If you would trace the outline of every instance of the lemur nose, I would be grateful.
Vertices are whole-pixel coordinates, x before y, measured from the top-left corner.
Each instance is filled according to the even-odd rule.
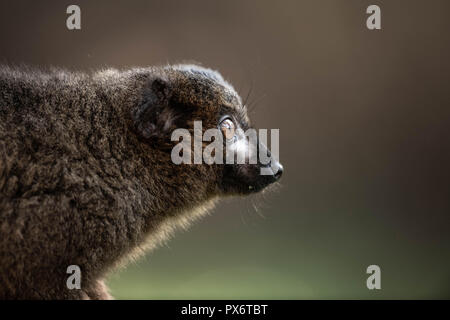
[[[281,178],[283,171],[283,166],[280,164],[282,163],[276,162],[276,166],[277,170],[274,174],[274,178],[277,180],[279,180]]]

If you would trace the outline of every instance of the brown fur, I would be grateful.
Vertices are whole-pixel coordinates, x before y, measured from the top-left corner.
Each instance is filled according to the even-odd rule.
[[[27,68],[14,68],[3,66],[0,70],[0,298],[17,299],[110,299],[102,280],[108,271],[146,246],[153,247],[163,240],[178,226],[185,226],[194,218],[201,216],[217,197],[227,194],[243,193],[238,180],[232,183],[233,173],[221,165],[176,165],[171,162],[170,151],[174,144],[170,139],[170,133],[177,127],[192,129],[192,122],[197,119],[202,120],[204,129],[217,126],[217,118],[225,112],[233,114],[243,126],[249,126],[245,108],[233,88],[214,71],[194,66],[183,66],[134,69],[125,71],[111,69],[89,74],[61,70],[39,71]],[[82,290],[69,290],[66,286],[68,265],[79,265],[82,272]]]

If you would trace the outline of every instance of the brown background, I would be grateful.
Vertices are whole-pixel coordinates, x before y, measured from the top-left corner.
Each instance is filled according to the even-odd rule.
[[[110,66],[120,68],[195,61],[218,70],[245,95],[252,86],[251,99],[257,106],[251,120],[260,128],[279,128],[281,158],[286,170],[279,192],[248,200],[234,199],[221,203],[211,216],[198,223],[187,233],[180,232],[168,244],[112,278],[110,282],[114,296],[121,298],[450,298],[450,202],[449,198],[450,50],[450,1],[436,1],[210,1],[198,1],[2,1],[0,5],[0,62],[44,66],[52,65],[87,71]],[[377,3],[382,9],[382,31],[370,31],[365,27],[366,7]],[[65,24],[68,4],[79,4],[82,11],[82,31],[67,31]],[[382,268],[382,291],[367,291],[365,270],[372,263]],[[253,210],[252,202],[256,203],[260,210]]]

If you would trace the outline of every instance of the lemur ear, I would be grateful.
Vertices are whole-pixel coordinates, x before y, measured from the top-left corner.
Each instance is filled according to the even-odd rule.
[[[161,137],[166,135],[171,129],[176,116],[170,107],[171,93],[171,88],[168,80],[161,77],[150,80],[150,81],[145,90],[141,102],[132,110],[132,120],[133,118],[135,128],[142,137],[146,139]]]

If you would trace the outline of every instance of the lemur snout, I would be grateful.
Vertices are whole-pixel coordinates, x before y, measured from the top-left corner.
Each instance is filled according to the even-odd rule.
[[[283,167],[279,161],[272,159],[268,165],[264,167],[269,168],[272,171],[272,174],[267,175],[271,178],[269,184],[277,181],[280,179],[283,173]]]
[[[274,179],[268,183],[270,183],[274,182],[280,179],[283,173],[283,168],[282,164],[278,161],[276,157],[273,156],[271,152],[263,143],[259,142],[258,145],[258,152],[262,152],[264,155],[264,153],[268,156],[270,160],[268,164],[263,167],[267,168],[271,168],[270,169],[272,173],[268,175],[270,177]]]
[[[276,171],[273,169],[274,171],[274,178],[277,180],[279,180],[281,177],[283,173],[283,169],[284,170],[282,165],[277,160],[274,164]]]

